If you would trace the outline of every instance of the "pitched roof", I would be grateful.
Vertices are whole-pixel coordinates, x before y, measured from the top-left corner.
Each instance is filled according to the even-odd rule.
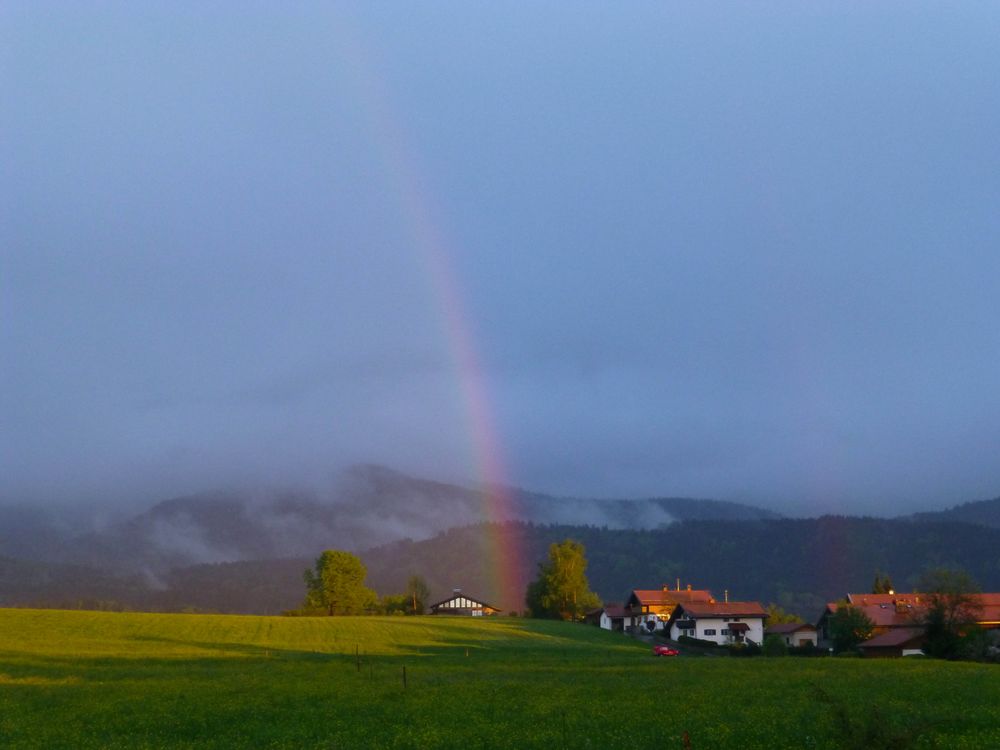
[[[864,613],[878,628],[895,628],[906,627],[913,624],[915,619],[919,617],[923,611],[927,600],[921,601],[919,595],[907,594],[898,596],[883,594],[864,595],[848,594],[848,602],[857,609]],[[827,612],[833,615],[839,608],[839,602],[827,603]]]
[[[808,623],[779,623],[766,627],[766,634],[789,634],[803,630],[816,631],[816,627]]]
[[[913,641],[922,640],[925,634],[923,628],[911,628],[905,627],[891,630],[876,636],[858,645],[861,649],[868,648],[893,647],[901,646]]]
[[[630,614],[622,604],[606,604],[603,610],[610,618],[621,618]]]
[[[496,609],[499,611],[496,607],[463,593],[457,592],[445,599],[433,604],[429,605],[429,608],[433,609],[449,603],[454,599],[463,598],[470,602],[485,608]]]
[[[690,589],[674,590],[667,588],[648,590],[634,589],[630,598],[634,597],[641,605],[650,606],[664,606],[672,604],[688,602],[713,602],[714,598],[709,590],[694,590]]]
[[[906,604],[921,604],[920,599],[921,595],[918,593],[900,593],[887,594],[848,593],[847,598],[848,602],[855,606],[882,605],[893,605],[897,603]]]
[[[876,627],[887,628],[899,628],[913,625],[925,610],[931,595],[918,593],[900,593],[890,594],[847,594],[848,602],[857,607],[875,623]],[[975,595],[981,607],[977,618],[980,623],[1000,624],[1000,593],[981,593]],[[837,611],[838,603],[827,603],[827,612],[831,614]]]
[[[674,616],[678,618],[681,614],[695,618],[722,617],[767,617],[767,613],[759,602],[691,602],[680,604]]]
[[[623,605],[616,603],[607,603],[600,607],[589,611],[585,613],[585,617],[594,617],[599,618],[602,614],[606,614],[612,618],[621,618],[632,614]]]

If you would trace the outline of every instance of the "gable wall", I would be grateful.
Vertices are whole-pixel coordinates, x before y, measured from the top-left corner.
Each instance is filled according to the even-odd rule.
[[[742,622],[748,625],[749,629],[745,634],[745,638],[758,644],[763,642],[764,627],[762,618],[756,617],[729,618],[729,621],[721,617],[715,618],[704,618],[695,620],[696,631],[693,637],[716,642],[720,645],[733,642],[732,638],[728,635],[723,635],[722,631],[728,629],[730,622]],[[682,634],[675,621],[671,626],[670,633],[670,639],[677,640]],[[683,619],[694,619],[684,615]],[[714,630],[714,634],[705,632]]]

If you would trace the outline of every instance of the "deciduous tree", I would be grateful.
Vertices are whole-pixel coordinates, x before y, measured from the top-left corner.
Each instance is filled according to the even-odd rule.
[[[407,615],[411,614],[409,597],[405,594],[397,594],[383,596],[380,602],[381,613],[388,615]]]
[[[419,575],[412,575],[408,580],[406,590],[406,595],[410,605],[408,613],[413,615],[422,614],[425,612],[430,594],[427,584],[423,577]]]
[[[601,606],[601,599],[590,589],[585,573],[587,565],[584,547],[581,543],[568,539],[562,542],[550,544],[547,562],[539,564],[539,577],[528,586],[526,600],[532,616],[571,620],[581,620],[584,613]]]
[[[854,649],[858,644],[872,637],[875,625],[873,621],[860,609],[849,604],[846,600],[842,600],[838,605],[837,611],[831,616],[829,623],[829,631],[834,650],[838,653]]]
[[[374,592],[365,586],[366,568],[358,557],[346,551],[326,550],[317,559],[313,569],[305,569],[303,576],[307,587],[306,608],[325,612],[329,615],[356,615],[374,611],[377,605],[377,598]]]
[[[786,611],[781,607],[775,603],[771,603],[766,607],[767,615],[767,626],[784,623],[802,623],[803,619],[797,615]]]
[[[944,568],[927,571],[920,579],[921,596],[926,602],[921,620],[926,629],[927,642],[924,651],[930,656],[948,659],[957,659],[965,655],[965,638],[975,630],[982,610],[978,584],[964,571]]]

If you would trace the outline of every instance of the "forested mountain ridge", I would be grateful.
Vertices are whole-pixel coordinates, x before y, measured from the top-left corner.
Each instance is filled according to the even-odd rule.
[[[1000,529],[1000,497],[992,499],[965,503],[940,511],[925,512],[914,514],[909,518],[919,521],[955,521],[976,524]]]
[[[622,601],[630,589],[682,584],[711,589],[720,599],[728,589],[730,598],[774,602],[813,620],[825,604],[851,591],[869,590],[876,571],[889,573],[899,588],[912,588],[923,570],[940,565],[966,569],[986,590],[1000,590],[1000,530],[962,523],[829,516],[816,519],[784,519],[760,521],[684,521],[661,529],[626,530],[570,525],[481,524],[449,530],[429,540],[404,540],[360,552],[368,571],[368,584],[382,595],[402,591],[409,576],[417,573],[428,581],[433,597],[444,596],[455,587],[507,609],[523,609],[523,602],[496,602],[497,560],[487,552],[493,549],[521,550],[519,560],[502,560],[523,587],[533,578],[549,544],[569,537],[584,543],[589,564],[587,573],[592,588],[606,601]],[[207,611],[274,614],[300,605],[305,592],[301,574],[314,558],[304,557],[207,564],[177,568],[157,578],[127,576],[119,578],[84,568],[0,560],[0,603],[7,605],[90,606],[96,601],[138,609]]]
[[[302,572],[324,548],[357,551],[369,569],[369,582],[381,595],[401,591],[408,575],[424,575],[436,597],[459,587],[509,610],[523,608],[523,602],[496,602],[497,567],[502,564],[522,589],[533,576],[550,543],[570,537],[585,543],[591,585],[607,601],[621,600],[630,588],[690,584],[737,598],[776,602],[810,618],[825,602],[851,590],[867,590],[876,571],[888,572],[899,587],[911,587],[925,568],[944,564],[966,569],[986,588],[1000,591],[1000,499],[960,505],[944,511],[894,519],[827,516],[810,519],[787,519],[762,509],[727,502],[673,498],[633,500],[559,498],[506,487],[500,522],[483,523],[497,514],[487,490],[416,478],[381,467],[368,465],[351,468],[330,491],[219,492],[165,500],[143,512],[90,529],[80,520],[30,509],[0,508],[0,605],[121,606],[144,609],[274,613],[299,606],[303,593]],[[498,562],[494,550],[513,551]]]
[[[594,527],[510,525],[500,529],[486,525],[453,530],[430,541],[388,545],[363,555],[376,586],[398,587],[404,571],[420,571],[434,587],[473,586],[485,596],[491,595],[491,570],[483,568],[479,559],[461,551],[478,549],[494,534],[517,536],[511,547],[530,551],[525,557],[540,561],[549,543],[570,537],[586,545],[590,585],[607,601],[622,601],[631,588],[651,588],[689,584],[710,589],[720,598],[727,589],[731,598],[776,602],[809,618],[818,613],[826,602],[842,597],[847,591],[869,590],[875,571],[889,572],[898,587],[913,588],[923,571],[936,566],[963,567],[987,590],[1000,590],[1000,529],[953,522],[917,522],[889,519],[827,516],[815,519],[788,519],[749,521],[686,521],[656,530],[617,530]],[[533,566],[518,570],[525,585],[536,572]]]

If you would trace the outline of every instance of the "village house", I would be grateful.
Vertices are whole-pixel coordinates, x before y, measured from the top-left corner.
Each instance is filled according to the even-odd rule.
[[[743,643],[762,644],[764,635],[764,624],[767,614],[759,602],[690,602],[678,604],[669,620],[669,637],[673,640],[678,640],[681,636],[685,636],[714,642],[720,645]]]
[[[435,615],[486,616],[496,615],[500,613],[499,609],[472,597],[462,594],[460,589],[455,589],[452,596],[429,606],[430,614]]]
[[[874,624],[872,638],[858,646],[865,656],[898,656],[919,651],[918,643],[922,645],[923,626],[922,622],[928,603],[927,594],[890,592],[883,594],[847,594],[846,599],[849,604],[864,613]],[[984,629],[1000,629],[1000,593],[983,593],[974,595],[979,605],[977,624]],[[832,645],[829,627],[830,620],[841,605],[837,601],[827,604],[817,623],[820,647],[828,647]]]
[[[817,628],[809,623],[781,623],[769,626],[765,630],[765,637],[773,635],[779,636],[787,646],[795,648],[809,645],[816,646],[818,641]]]
[[[671,615],[679,604],[696,602],[711,603],[716,601],[709,590],[693,590],[689,584],[683,591],[678,583],[677,589],[671,589],[665,585],[658,589],[647,590],[643,589],[632,590],[625,604],[626,616],[632,621],[624,623],[626,628],[642,629],[651,632],[664,630]]]
[[[862,643],[858,647],[864,657],[899,657],[922,654],[926,639],[924,628],[920,627],[900,627],[876,636]]]
[[[584,622],[596,625],[603,629],[620,632],[624,632],[626,627],[631,625],[631,618],[630,614],[623,605],[615,603],[608,603],[601,608],[588,612],[584,617]]]
[[[848,593],[846,597],[848,603],[862,612],[875,624],[873,635],[881,635],[893,629],[913,627],[923,611],[926,601],[926,596],[922,604],[920,595],[911,593],[861,594]],[[829,621],[841,605],[837,602],[829,602],[817,623],[820,645],[829,646],[831,642],[829,627]]]

